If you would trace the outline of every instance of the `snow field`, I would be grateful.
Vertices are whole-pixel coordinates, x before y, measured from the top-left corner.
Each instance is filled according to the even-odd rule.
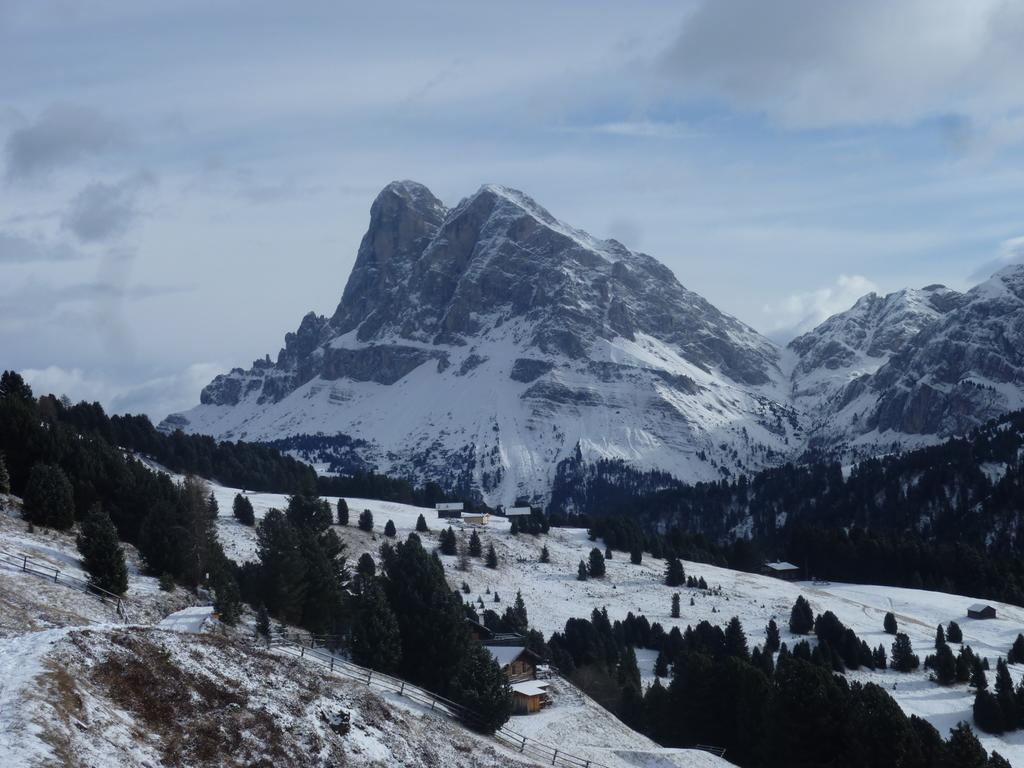
[[[741,619],[751,647],[763,643],[765,625],[774,617],[784,642],[791,646],[800,639],[788,631],[789,612],[798,595],[807,597],[816,615],[829,609],[873,648],[882,643],[888,656],[893,639],[881,629],[885,612],[894,611],[901,631],[907,633],[921,661],[934,650],[935,625],[958,621],[966,643],[993,665],[998,657],[1004,657],[1017,634],[1024,631],[1024,608],[990,601],[997,609],[998,619],[983,622],[966,618],[966,607],[978,599],[928,591],[868,585],[794,583],[699,563],[684,562],[687,575],[705,578],[710,590],[670,588],[662,584],[665,562],[646,555],[640,565],[631,565],[627,554],[617,552],[606,564],[606,578],[581,582],[576,579],[577,566],[595,545],[604,551],[603,542],[590,542],[584,529],[551,529],[549,536],[510,535],[508,520],[493,517],[487,526],[478,528],[484,547],[493,542],[501,562],[497,571],[486,568],[481,560],[473,560],[469,572],[458,571],[456,557],[442,556],[450,586],[458,589],[465,580],[472,592],[464,599],[502,613],[521,591],[533,626],[547,635],[562,630],[569,617],[588,617],[593,609],[606,607],[612,620],[624,618],[629,611],[661,623],[667,632],[675,625],[682,630],[703,620],[724,626],[733,615]],[[887,689],[907,714],[917,714],[932,723],[945,735],[960,720],[972,721],[973,690],[964,685],[943,688],[929,681],[924,669],[912,674],[861,671],[847,673],[851,680],[872,681]],[[435,511],[398,503],[349,498],[350,526],[334,528],[348,545],[351,563],[364,551],[377,557],[387,519],[395,521],[399,541],[415,530],[416,517],[422,512],[431,530],[422,536],[425,547],[437,547],[437,535],[447,522],[438,519]],[[219,532],[231,556],[255,559],[255,532],[231,519],[230,504],[237,490],[214,487],[220,506]],[[996,736],[978,733],[986,750],[995,749],[1014,764],[1024,765],[1024,732]],[[259,518],[271,507],[285,508],[286,496],[271,494],[248,494]],[[653,654],[640,651],[637,658],[646,685],[653,682]],[[374,516],[375,531],[370,535],[355,528],[361,510],[370,509]],[[671,595],[678,590],[681,597],[681,618],[671,619]],[[1010,665],[1015,683],[1024,677],[1024,665]],[[468,539],[472,526],[454,522],[453,527]],[[551,562],[539,563],[541,547],[547,544]],[[493,603],[496,591],[502,602]]]

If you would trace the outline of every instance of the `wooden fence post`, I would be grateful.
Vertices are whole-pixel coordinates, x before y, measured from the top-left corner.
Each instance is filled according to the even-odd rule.
[[[330,670],[332,674],[334,671],[334,659],[333,654],[330,658]]]
[[[23,555],[23,571],[27,571],[27,555]]]
[[[556,763],[557,758],[558,754],[558,750],[556,749],[555,748],[554,753],[551,764],[553,767]]]
[[[525,736],[522,737],[522,742],[521,746],[520,751],[522,754],[524,752],[527,740]]]

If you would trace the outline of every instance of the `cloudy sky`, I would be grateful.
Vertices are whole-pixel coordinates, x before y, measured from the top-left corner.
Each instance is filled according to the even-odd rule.
[[[174,1],[166,3],[0,0],[0,367],[23,370],[37,388],[100,401],[114,411],[145,411],[156,419],[192,404],[212,374],[275,351],[307,310],[332,313],[343,289],[375,193],[391,179],[415,178],[451,205],[487,181],[518,187],[574,226],[652,254],[670,266],[683,284],[778,340],[848,306],[862,293],[942,282],[961,289],[1024,253],[1024,45],[1024,1],[990,0],[823,3],[818,0],[727,0],[503,3]]]

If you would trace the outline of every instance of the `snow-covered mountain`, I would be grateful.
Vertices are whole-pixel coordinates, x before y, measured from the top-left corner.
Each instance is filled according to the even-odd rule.
[[[792,373],[794,406],[807,416],[809,445],[860,455],[919,445],[962,433],[1009,410],[1024,407],[1024,264],[1006,268],[964,294],[939,286],[901,291],[882,297],[870,293],[850,308],[789,343],[789,350],[798,357]]]
[[[226,438],[262,441],[323,433],[334,453],[388,471],[477,490],[490,503],[511,503],[519,496],[543,496],[559,461],[578,451],[585,458],[613,457],[695,479],[718,478],[721,466],[757,468],[791,452],[799,430],[777,346],[679,284],[671,271],[649,256],[631,252],[615,240],[599,240],[560,222],[520,191],[487,185],[449,210],[422,185],[400,181],[387,186],[372,204],[369,226],[339,306],[330,318],[309,313],[272,363],[269,358],[218,377],[203,391],[199,407],[167,418],[164,426]]]
[[[640,469],[663,469],[686,481],[708,480],[798,458],[809,449],[852,457],[935,442],[1024,404],[1024,266],[1009,267],[965,294],[937,285],[879,296],[872,293],[782,349],[686,288],[658,261],[611,240],[598,240],[561,222],[521,192],[488,184],[450,210],[424,186],[406,181],[389,184],[372,204],[368,229],[338,307],[330,317],[308,313],[277,355],[219,376],[203,390],[199,407],[168,417],[162,426],[229,439],[273,442],[331,471],[370,468],[474,492],[491,505],[547,496],[560,461],[619,458]]]

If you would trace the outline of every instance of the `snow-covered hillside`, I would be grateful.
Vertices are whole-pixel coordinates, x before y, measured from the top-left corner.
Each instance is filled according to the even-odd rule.
[[[92,765],[149,768],[161,765],[221,766],[261,764],[320,765],[497,768],[538,765],[493,740],[479,736],[400,696],[375,691],[283,654],[265,652],[252,647],[250,615],[239,630],[229,630],[211,618],[211,607],[191,606],[197,599],[185,591],[161,592],[155,579],[139,574],[135,549],[126,547],[132,577],[128,595],[131,623],[125,625],[109,605],[67,586],[0,562],[0,766]],[[558,695],[558,705],[531,719],[517,718],[513,728],[533,739],[612,768],[722,768],[724,761],[702,751],[661,749],[569,686]],[[0,512],[0,551],[25,554],[73,576],[83,576],[73,536],[39,528],[30,532],[18,515],[18,499],[0,497],[7,509]],[[254,532],[223,516],[217,527],[230,555],[243,559],[254,554]],[[411,508],[382,502],[365,502],[378,516],[412,514]],[[282,497],[252,495],[258,517],[283,501]],[[340,713],[351,715],[351,729],[342,735],[330,727]],[[222,507],[229,510],[235,491],[213,486]]]
[[[741,619],[752,645],[763,642],[765,626],[773,617],[781,628],[783,641],[792,645],[795,639],[788,631],[789,612],[798,595],[806,596],[816,614],[830,609],[872,647],[883,644],[888,651],[893,636],[883,633],[883,615],[892,610],[922,659],[933,650],[936,625],[957,621],[963,630],[964,642],[992,663],[1005,656],[1017,634],[1024,631],[1024,608],[994,602],[999,618],[989,621],[968,620],[965,613],[973,598],[920,590],[841,584],[795,583],[698,563],[684,562],[687,574],[705,578],[710,590],[668,588],[663,583],[665,561],[647,557],[637,566],[621,553],[608,561],[606,578],[577,581],[577,566],[599,542],[591,542],[583,529],[552,529],[547,536],[511,535],[507,519],[494,517],[480,532],[485,546],[493,544],[499,556],[499,569],[492,570],[476,559],[468,573],[457,570],[457,557],[441,556],[452,588],[468,583],[472,592],[466,598],[502,613],[520,590],[526,603],[531,625],[547,635],[562,630],[568,618],[589,616],[593,609],[607,607],[610,619],[623,619],[630,611],[661,623],[666,630],[706,621],[724,626],[733,615]],[[961,720],[972,721],[973,691],[963,685],[943,688],[929,681],[924,670],[909,674],[862,671],[850,674],[850,678],[875,682],[887,689],[905,711],[925,718],[944,733]],[[365,534],[353,525],[334,528],[348,545],[351,559],[366,551],[375,556],[385,539],[381,532],[388,519],[394,522],[400,539],[414,531],[418,515],[423,514],[431,530],[421,535],[426,546],[437,546],[442,523],[434,510],[390,502],[348,498],[353,521],[364,508],[374,513],[375,532]],[[212,485],[221,509],[218,532],[233,557],[255,558],[255,532],[229,517],[235,490]],[[1000,737],[978,733],[986,750],[994,749],[1015,764],[1024,765],[1024,743],[1016,733]],[[267,509],[286,507],[286,497],[272,494],[248,494],[259,519]],[[671,619],[671,594],[681,592],[681,618]],[[521,731],[540,721],[520,716],[512,727]],[[640,654],[648,663],[641,671],[648,683],[653,681],[652,659]],[[1010,665],[1015,682],[1024,677],[1024,665]],[[550,563],[538,562],[543,545],[549,548]]]

